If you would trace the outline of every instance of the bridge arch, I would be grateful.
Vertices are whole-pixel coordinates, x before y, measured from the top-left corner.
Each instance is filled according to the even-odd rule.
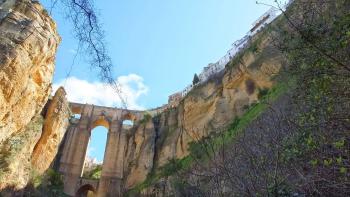
[[[104,115],[102,115],[97,117],[96,117],[92,123],[91,127],[91,131],[92,130],[97,127],[100,126],[102,126],[108,129],[109,131],[110,125],[111,124],[109,119]]]
[[[92,179],[100,179],[101,174],[101,170],[97,173],[98,172],[93,173],[97,168],[102,168],[104,161],[105,154],[107,146],[108,134],[110,130],[110,121],[106,116],[102,114],[94,118],[90,126],[89,140],[86,145],[86,151],[84,161],[84,165],[82,169],[82,173],[81,173],[83,178]]]
[[[75,197],[91,197],[95,196],[96,192],[96,188],[95,188],[90,184],[84,184],[86,185],[82,185],[77,191]]]

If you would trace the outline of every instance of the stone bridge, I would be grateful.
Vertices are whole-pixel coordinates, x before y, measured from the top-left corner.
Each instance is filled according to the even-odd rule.
[[[64,175],[64,192],[71,196],[83,196],[89,190],[94,192],[96,196],[100,197],[111,196],[122,196],[122,188],[121,183],[123,178],[124,160],[124,149],[126,141],[126,128],[122,127],[123,120],[128,120],[133,121],[135,125],[144,118],[145,112],[141,111],[130,110],[98,106],[87,104],[70,103],[70,107],[73,114],[77,114],[81,117],[71,119],[71,123],[67,131],[63,146],[63,151],[60,159],[59,170]],[[87,180],[82,178],[83,169],[89,141],[90,140],[91,132],[96,126],[105,126],[108,130],[108,134],[103,163],[101,176],[100,180]]]

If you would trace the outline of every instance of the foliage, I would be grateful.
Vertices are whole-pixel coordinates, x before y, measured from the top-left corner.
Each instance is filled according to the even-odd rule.
[[[146,123],[152,119],[152,117],[149,113],[145,113],[142,120],[140,122],[141,124],[145,124]]]
[[[59,173],[55,171],[52,169],[48,169],[45,173],[44,175],[40,175],[34,170],[32,170],[31,174],[31,178],[28,185],[25,189],[24,192],[24,196],[38,196],[59,197],[67,197],[67,196],[63,191],[63,179],[62,181],[63,176]]]
[[[33,185],[35,189],[36,188],[38,187],[42,184],[43,180],[43,176],[39,174],[36,170],[32,169],[31,168],[30,174],[30,178],[29,183]]]
[[[84,172],[83,177],[87,179],[99,180],[101,177],[102,169],[102,165],[96,165],[95,167],[90,170],[86,172]]]
[[[192,157],[191,156],[187,156],[182,159],[172,159],[168,161],[168,163],[156,170],[154,170],[150,173],[148,175],[145,181],[135,187],[129,191],[128,191],[126,195],[128,196],[132,196],[133,194],[137,194],[142,190],[154,184],[162,178],[164,177],[168,177],[180,171],[185,169],[189,169],[193,161]]]
[[[268,94],[269,90],[270,89],[266,88],[260,89],[259,87],[258,98],[259,100],[264,97],[264,96]]]
[[[209,136],[200,140],[200,141],[190,143],[190,155],[185,157],[181,159],[171,159],[168,163],[161,167],[156,171],[151,172],[144,182],[138,185],[134,188],[128,192],[128,196],[139,192],[143,189],[148,187],[154,184],[162,178],[171,176],[182,171],[185,171],[191,168],[192,165],[198,162],[208,161],[212,154],[225,144],[232,142],[237,134],[242,131],[252,121],[260,115],[266,108],[266,104],[262,103],[258,103],[250,107],[250,109],[241,117],[236,117],[229,126],[223,133]],[[287,86],[284,84],[278,84],[274,87],[273,87],[269,93],[262,98],[266,101],[272,101],[277,98],[287,90]]]
[[[18,161],[19,155],[26,151],[26,145],[30,142],[37,139],[40,135],[42,131],[42,128],[44,120],[42,116],[38,115],[31,120],[24,130],[12,136],[4,142],[2,147],[0,150],[0,182],[2,181],[7,182],[16,180],[3,180],[10,171],[11,173],[10,165]],[[30,161],[23,161],[21,164],[24,169],[30,169]],[[14,186],[17,184],[13,182]]]
[[[191,144],[190,149],[191,154],[183,160],[172,160],[163,168],[164,172],[154,172],[152,179],[148,179],[146,184],[141,184],[138,191],[153,184],[164,176],[174,176],[188,184],[203,191],[207,191],[208,196],[225,196],[233,193],[239,196],[350,196],[349,179],[349,171],[350,167],[349,154],[350,136],[349,130],[350,93],[349,89],[350,81],[350,58],[349,54],[350,46],[350,2],[346,0],[326,1],[316,1],[296,0],[284,14],[274,22],[268,32],[274,45],[287,60],[284,72],[279,77],[278,82],[271,90],[259,90],[259,102],[247,108],[247,112],[240,117],[235,118],[230,126],[223,132],[209,136]],[[239,63],[244,53],[240,53],[227,66],[233,66]],[[271,102],[287,91],[288,95],[278,98],[276,103]]]
[[[280,157],[285,168],[291,169],[289,173],[297,172],[299,176],[309,178],[300,180],[299,184],[304,186],[297,188],[306,195],[335,196],[346,196],[350,194],[348,187],[347,176],[350,162],[348,157],[349,143],[350,136],[348,132],[349,119],[350,95],[349,89],[350,63],[349,51],[350,43],[349,37],[350,27],[349,1],[338,0],[333,2],[320,1],[307,3],[303,1],[297,1],[292,8],[285,13],[285,21],[289,26],[278,27],[275,39],[278,47],[288,58],[290,65],[288,71],[289,75],[296,76],[298,83],[292,97],[296,118],[289,117],[289,122],[293,123],[293,133],[285,138],[282,152]],[[293,14],[296,10],[298,14]]]

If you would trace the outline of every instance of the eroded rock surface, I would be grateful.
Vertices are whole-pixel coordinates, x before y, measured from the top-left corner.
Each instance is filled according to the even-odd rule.
[[[8,137],[21,131],[31,120],[36,115],[41,111],[47,100],[51,90],[51,84],[54,68],[55,55],[60,39],[56,30],[55,24],[41,5],[37,2],[26,0],[0,0],[0,8],[0,83],[0,144],[5,141]]]
[[[151,119],[138,127],[134,135],[130,138],[129,143],[129,150],[130,150],[127,154],[130,163],[129,167],[130,171],[126,173],[128,174],[126,182],[126,188],[130,188],[134,187],[138,183],[140,183],[140,180],[145,180],[149,172],[151,172],[153,166],[153,162],[155,150],[155,139],[156,135],[154,125]]]
[[[0,0],[0,189],[11,187],[15,189],[21,189],[26,185],[31,177],[36,176],[31,164],[31,157],[34,147],[42,135],[42,130],[44,119],[41,113],[43,108],[46,103],[51,92],[51,84],[53,75],[55,55],[60,38],[56,30],[56,25],[48,15],[45,9],[37,1],[23,0]],[[47,157],[38,170],[43,171],[51,163],[52,159]],[[45,123],[45,131],[50,128],[49,123]],[[49,145],[46,143],[48,148],[53,148],[57,144]]]
[[[208,82],[193,89],[180,103],[176,108],[166,111],[160,115],[159,129],[158,134],[160,136],[157,142],[157,148],[156,162],[157,166],[161,166],[167,163],[171,158],[183,158],[189,154],[188,150],[190,142],[198,140],[214,132],[218,133],[224,129],[237,117],[241,116],[250,105],[258,101],[259,89],[271,88],[273,84],[272,78],[278,73],[283,63],[282,56],[272,47],[268,37],[264,37],[259,46],[259,54],[249,51],[242,56],[242,62],[231,65],[222,72],[213,77]]]
[[[284,62],[277,50],[273,48],[268,37],[264,36],[258,46],[259,53],[247,50],[243,55],[241,63],[232,63],[222,72],[214,76],[207,82],[194,88],[175,108],[168,109],[153,118],[153,124],[150,128],[139,126],[136,132],[129,134],[131,135],[127,149],[130,152],[125,156],[129,162],[125,166],[132,170],[124,172],[126,180],[125,189],[129,189],[142,182],[146,179],[146,175],[153,170],[163,166],[172,159],[181,159],[189,154],[189,144],[213,133],[218,133],[226,129],[229,124],[237,117],[241,116],[250,106],[258,101],[259,90],[271,88],[273,84],[273,77],[278,73]],[[151,156],[154,161],[149,161]]]
[[[56,92],[52,100],[49,102],[47,111],[45,117],[42,134],[34,149],[31,159],[33,168],[40,174],[47,170],[51,163],[54,159],[58,151],[59,146],[67,129],[69,121],[68,122],[70,113],[68,103],[64,89],[61,86]]]
[[[30,178],[37,175],[32,169],[30,162],[32,152],[36,143],[39,139],[41,135],[43,122],[43,118],[40,114],[35,116],[31,122],[23,129],[10,137],[4,142],[1,144],[0,153],[0,190],[10,187],[14,189],[21,189],[26,186]]]

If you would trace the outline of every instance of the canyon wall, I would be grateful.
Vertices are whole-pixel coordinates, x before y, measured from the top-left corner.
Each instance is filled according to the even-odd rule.
[[[188,155],[189,142],[196,141],[214,132],[218,133],[231,123],[235,117],[242,115],[246,108],[257,101],[259,90],[270,88],[273,84],[272,77],[278,72],[281,67],[282,62],[277,51],[274,51],[272,47],[268,45],[266,39],[266,43],[262,42],[260,47],[263,53],[269,52],[272,56],[268,57],[255,54],[252,52],[246,52],[242,58],[242,63],[237,64],[227,68],[223,73],[219,73],[206,83],[197,87],[184,98],[176,108],[168,110],[159,116],[159,126],[158,135],[160,139],[157,143],[157,161],[158,166],[164,165],[169,159],[176,158],[182,158]]]
[[[51,83],[54,70],[54,63],[57,47],[60,41],[55,24],[44,9],[39,3],[26,0],[2,0],[0,14],[0,90],[0,143],[4,142],[7,138],[22,130],[31,120],[34,116],[40,113],[46,102],[51,91]]]
[[[60,88],[53,98],[47,103],[51,88],[51,84],[54,67],[55,54],[60,40],[56,30],[56,26],[39,3],[27,0],[5,0],[1,2],[0,19],[0,104],[0,154],[1,158],[0,189],[8,187],[23,188],[27,183],[34,173],[41,175],[50,165],[57,153],[59,145],[67,129],[70,112],[64,90]],[[254,50],[248,49],[243,53],[238,62],[230,62],[224,71],[213,76],[205,83],[197,86],[175,107],[167,110],[151,118],[138,119],[133,128],[122,131],[122,141],[118,140],[118,150],[111,150],[122,160],[114,161],[111,157],[109,163],[117,166],[118,175],[122,174],[122,186],[124,191],[131,189],[144,181],[151,172],[166,164],[170,160],[176,158],[180,159],[188,155],[189,144],[213,133],[218,133],[227,127],[235,117],[239,116],[252,104],[258,101],[259,90],[269,88],[274,84],[272,79],[279,71],[283,62],[279,54],[273,48],[267,36],[259,36],[259,41],[253,39],[257,44]],[[81,127],[79,132],[87,132],[88,127]],[[66,152],[75,151],[80,150],[66,150]],[[104,175],[109,176],[107,170]]]
[[[80,119],[72,121],[65,140],[59,169],[64,176],[65,192],[70,195],[74,195],[89,185],[95,190],[98,196],[118,196],[122,193],[136,187],[145,180],[151,173],[156,171],[173,159],[181,159],[189,154],[189,146],[191,142],[200,140],[202,138],[225,130],[230,123],[237,117],[241,116],[250,106],[258,101],[259,94],[262,90],[271,88],[273,84],[273,78],[281,69],[283,62],[282,57],[272,45],[268,36],[264,34],[257,40],[252,41],[256,49],[247,48],[241,55],[238,62],[230,62],[224,71],[213,76],[205,83],[197,86],[175,107],[166,109],[152,117],[147,111],[136,111],[86,104],[70,103],[71,110],[80,115]],[[88,144],[92,130],[97,126],[105,126],[109,131],[100,180],[93,180],[93,184],[86,182],[90,177],[81,177]],[[132,120],[135,124],[130,128],[124,128],[122,124],[123,120]]]
[[[51,92],[51,86],[54,69],[55,56],[60,39],[56,29],[56,25],[47,13],[47,12],[37,1],[23,0],[0,0],[0,189],[9,188],[20,189],[26,186],[29,180],[35,176],[39,175],[48,168],[56,153],[59,144],[67,125],[69,108],[67,106],[64,90],[60,89],[53,98],[52,102],[47,105],[48,111],[43,110]]]
[[[48,169],[51,161],[53,161],[56,156],[60,144],[68,127],[69,121],[70,112],[67,100],[65,99],[66,94],[63,88],[61,86],[56,92],[52,100],[48,103],[48,107],[43,125],[42,135],[40,139],[35,146],[31,158],[33,168],[40,174],[44,173],[46,169]]]
[[[42,112],[33,117],[33,119],[21,130],[15,134],[12,135],[0,145],[0,190],[4,189],[17,190],[23,189],[31,181],[36,178],[41,176],[50,166],[54,160],[58,151],[59,146],[67,129],[70,112],[63,88],[59,88],[51,100],[46,105]]]
[[[272,87],[273,83],[273,79],[279,72],[284,63],[284,61],[280,53],[272,46],[270,38],[265,34],[259,34],[252,43],[256,49],[248,48],[239,58],[240,62],[234,60],[229,63],[224,71],[213,76],[205,83],[197,86],[174,108],[168,109],[149,120],[141,125],[137,125],[133,130],[129,131],[130,136],[126,150],[133,150],[125,153],[126,161],[129,161],[125,165],[125,183],[124,188],[127,190],[133,188],[146,179],[148,173],[158,169],[166,164],[172,159],[179,159],[183,158],[189,154],[189,144],[202,138],[214,133],[218,133],[226,129],[229,124],[237,117],[241,116],[250,106],[258,101],[259,92],[264,89],[268,89]],[[141,126],[145,124],[149,126]]]

